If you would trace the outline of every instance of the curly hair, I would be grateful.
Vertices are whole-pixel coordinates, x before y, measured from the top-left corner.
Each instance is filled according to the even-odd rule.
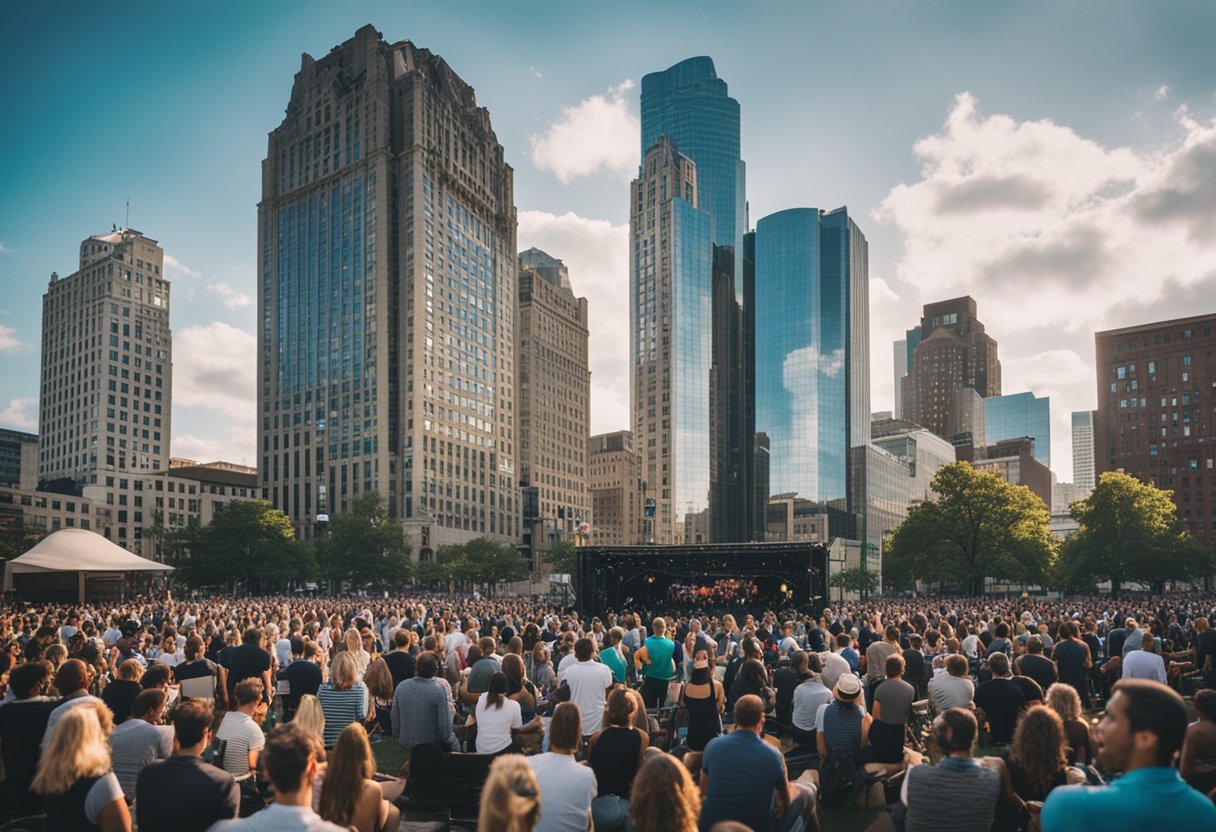
[[[1075,688],[1066,683],[1057,682],[1050,685],[1047,689],[1045,697],[1045,704],[1057,713],[1066,722],[1076,721],[1080,718],[1081,710],[1080,698]]]
[[[1009,759],[1022,769],[1033,792],[1032,796],[1022,795],[1030,799],[1043,799],[1055,784],[1060,772],[1067,764],[1067,744],[1063,721],[1055,711],[1043,705],[1035,705],[1025,712],[1019,721],[1015,730]]]
[[[640,768],[634,782],[631,799],[631,816],[636,832],[696,832],[701,804],[701,795],[684,764],[669,754],[652,754]]]

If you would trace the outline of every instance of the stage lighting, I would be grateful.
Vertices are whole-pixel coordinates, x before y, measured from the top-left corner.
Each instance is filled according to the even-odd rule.
[[[647,578],[647,583],[652,584],[654,583],[655,579],[653,575],[649,575]]]

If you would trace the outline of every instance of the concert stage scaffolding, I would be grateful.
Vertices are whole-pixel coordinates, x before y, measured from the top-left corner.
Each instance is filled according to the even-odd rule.
[[[631,608],[653,609],[670,605],[668,590],[672,584],[707,584],[724,579],[740,579],[755,582],[760,596],[742,606],[761,606],[788,603],[817,612],[828,602],[828,555],[825,546],[812,542],[608,547],[579,547],[575,580],[577,603],[581,613],[588,616]]]

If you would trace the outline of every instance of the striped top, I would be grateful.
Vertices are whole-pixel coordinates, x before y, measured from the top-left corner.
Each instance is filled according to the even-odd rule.
[[[366,719],[368,694],[366,686],[362,681],[358,681],[351,688],[344,690],[337,689],[332,682],[323,685],[318,689],[317,696],[322,709],[325,721],[324,731],[322,739],[326,747],[331,747],[345,728],[355,722],[361,722]]]

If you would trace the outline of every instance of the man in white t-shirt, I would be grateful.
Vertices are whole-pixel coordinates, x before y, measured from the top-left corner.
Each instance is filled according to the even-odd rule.
[[[571,702],[563,702],[558,705],[549,726],[549,751],[527,758],[536,776],[539,788],[541,805],[540,820],[535,828],[535,832],[565,832],[588,829],[592,800],[597,796],[597,782],[595,772],[588,766],[581,765],[574,759],[582,740],[581,716],[577,705]]]
[[[253,716],[262,700],[263,688],[261,680],[257,678],[249,678],[238,683],[235,690],[237,709],[225,715],[215,735],[217,739],[226,741],[223,768],[239,781],[246,779],[258,768],[258,751],[264,747],[265,740],[262,730],[254,720]]]
[[[594,644],[592,639],[585,637],[575,642],[574,653],[577,661],[558,674],[559,683],[565,681],[569,686],[571,694],[571,701],[578,706],[583,717],[583,733],[588,736],[600,731],[607,691],[613,683],[612,670],[600,662],[593,660]]]
[[[444,646],[445,654],[450,655],[456,652],[458,648],[465,647],[471,643],[467,636],[459,630],[459,623],[454,621],[449,624],[448,632],[444,637]]]

